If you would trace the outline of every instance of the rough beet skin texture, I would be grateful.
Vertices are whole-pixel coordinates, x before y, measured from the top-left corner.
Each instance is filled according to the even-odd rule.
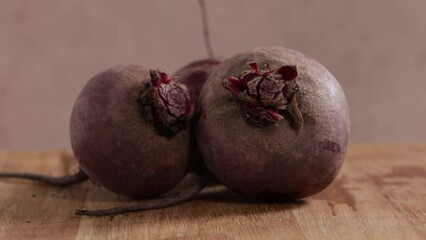
[[[156,76],[156,81],[152,80],[152,74],[142,67],[134,65],[127,65],[112,68],[100,73],[92,78],[83,89],[76,101],[71,115],[70,130],[71,144],[76,158],[81,168],[93,181],[110,190],[120,194],[138,197],[152,197],[160,195],[177,185],[186,174],[189,162],[190,138],[190,129],[185,124],[185,119],[181,124],[181,129],[171,136],[160,135],[154,121],[165,119],[159,108],[152,112],[152,117],[146,110],[146,101],[141,101],[141,95],[150,95],[145,91],[147,86],[160,85],[163,78],[168,81],[167,76]],[[170,99],[165,99],[170,103],[180,98],[172,95]],[[185,111],[185,109],[174,108],[173,112]],[[169,119],[164,121],[169,123]]]
[[[240,54],[221,63],[209,77],[200,94],[200,115],[196,122],[197,141],[204,162],[220,181],[232,190],[250,196],[278,199],[297,199],[310,196],[326,188],[335,178],[341,168],[346,152],[350,130],[350,121],[348,105],[344,93],[339,84],[329,71],[317,62],[296,51],[278,47],[262,47]],[[238,80],[238,76],[243,77],[253,73],[253,62],[261,67],[266,66],[266,70],[273,69],[272,74],[281,74],[280,78],[297,83],[292,89],[293,93],[283,90],[284,94],[288,94],[288,105],[275,104],[279,110],[264,108],[261,112],[249,102],[244,102],[245,95],[233,93],[227,84]],[[253,124],[251,113],[252,109],[261,119],[274,120],[269,124]],[[294,111],[295,105],[303,118],[302,124],[296,124]],[[290,105],[293,94],[297,97],[297,104]],[[262,86],[257,85],[257,91],[265,90]],[[246,91],[242,88],[234,91]]]

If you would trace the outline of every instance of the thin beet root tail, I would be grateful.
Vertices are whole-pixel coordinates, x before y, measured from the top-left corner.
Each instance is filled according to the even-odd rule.
[[[114,207],[116,208],[97,210],[76,210],[75,215],[98,216],[106,216],[146,210],[156,209],[163,208],[175,205],[189,200],[195,196],[208,184],[212,177],[212,174],[206,170],[205,174],[199,175],[195,178],[189,188],[183,190],[179,194],[158,199],[147,202],[140,205],[132,206]]]
[[[207,15],[206,6],[204,0],[199,0],[199,3],[201,11],[203,28],[203,33],[205,45],[206,48],[209,56],[209,58],[214,58],[215,55],[214,54],[213,49],[211,45],[209,32],[209,28],[207,19]]]
[[[166,136],[172,136],[185,127],[186,121],[192,117],[195,102],[190,96],[189,91],[186,86],[170,79],[166,73],[155,70],[150,70],[150,81],[141,89],[140,102],[145,108],[143,109],[148,112],[153,123],[159,133]]]
[[[242,72],[239,76],[232,76],[223,82],[223,87],[238,97],[239,103],[248,114],[250,119],[265,126],[275,123],[283,119],[286,111],[292,116],[297,132],[303,128],[303,118],[297,103],[296,95],[299,90],[299,86],[296,82],[298,74],[296,66],[288,65],[281,66],[277,69],[270,69],[268,65],[264,65],[262,70],[256,62],[252,62],[248,64],[252,70]]]
[[[89,177],[80,169],[77,173],[70,175],[63,176],[59,177],[54,177],[36,174],[26,173],[0,173],[0,178],[9,178],[24,179],[31,180],[39,182],[53,186],[61,187],[65,187],[83,182],[89,179]]]

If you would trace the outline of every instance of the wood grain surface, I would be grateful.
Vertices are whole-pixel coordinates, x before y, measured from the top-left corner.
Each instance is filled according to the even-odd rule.
[[[258,202],[233,193],[221,186],[211,186],[203,191],[197,198],[189,202],[165,209],[153,210],[110,217],[79,217],[74,215],[74,211],[81,208],[94,209],[137,203],[137,201],[108,192],[89,182],[67,188],[56,188],[21,180],[0,180],[0,239],[205,239],[426,239],[426,144],[412,144],[410,145],[376,145],[351,146],[343,168],[337,180],[324,191],[316,196],[301,201],[290,203],[270,203]],[[58,152],[0,152],[0,171],[34,171],[47,174],[58,175],[75,171],[77,167],[69,150]]]

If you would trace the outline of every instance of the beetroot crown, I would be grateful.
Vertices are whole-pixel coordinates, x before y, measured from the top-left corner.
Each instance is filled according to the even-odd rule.
[[[183,128],[186,120],[192,117],[192,115],[195,103],[190,97],[189,92],[185,85],[176,82],[172,79],[164,72],[156,70],[150,70],[150,80],[144,87],[141,93],[140,102],[145,106],[150,108],[151,119],[159,132],[165,135],[173,135]]]
[[[295,96],[300,88],[296,82],[298,74],[296,66],[292,65],[285,65],[275,69],[270,69],[268,65],[264,65],[262,70],[256,62],[247,63],[251,69],[243,72],[238,76],[232,76],[223,82],[223,87],[238,97],[240,105],[247,111],[250,118],[257,122],[261,122],[267,125],[275,123],[283,119],[286,109],[292,116],[294,107],[288,106],[295,101]]]

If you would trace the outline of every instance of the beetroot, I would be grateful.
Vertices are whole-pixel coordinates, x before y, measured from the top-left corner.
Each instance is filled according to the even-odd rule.
[[[71,117],[70,131],[71,143],[75,156],[84,172],[93,180],[102,186],[114,192],[125,195],[143,197],[151,197],[160,195],[177,185],[186,174],[189,160],[190,140],[189,130],[187,126],[188,117],[192,114],[193,103],[190,99],[186,87],[170,80],[165,73],[153,71],[149,72],[140,66],[131,65],[127,66],[118,66],[105,71],[92,78],[83,89],[76,101]]]
[[[141,197],[151,197],[161,195],[177,185],[186,174],[190,163],[195,163],[191,159],[192,145],[190,119],[194,104],[186,87],[182,84],[172,81],[165,73],[151,70],[149,73],[141,67],[132,65],[130,66],[119,66],[100,73],[90,80],[79,96],[72,112],[70,129],[72,146],[76,157],[81,167],[91,179],[110,190],[125,195]],[[102,216],[164,207],[188,200],[198,193],[205,185],[210,177],[208,171],[201,171],[191,182],[190,187],[176,194],[138,205],[98,210],[77,210],[76,215]]]
[[[190,135],[190,126],[187,126],[192,115],[194,104],[186,87],[169,79],[166,73],[154,71],[149,72],[140,66],[129,65],[111,68],[93,77],[83,89],[76,101],[71,115],[70,130],[71,143],[75,157],[80,166],[80,170],[73,175],[58,177],[52,177],[27,173],[0,173],[0,177],[7,178],[22,178],[38,181],[56,186],[67,186],[84,181],[89,178],[106,188],[114,192],[125,195],[141,197],[151,197],[160,195],[177,185],[187,172],[190,160],[190,143],[194,141]]]
[[[196,123],[197,140],[202,158],[207,166],[221,182],[234,191],[250,196],[285,199],[297,199],[312,195],[327,187],[334,179],[341,168],[347,147],[350,128],[350,123],[348,106],[344,93],[336,80],[325,68],[315,61],[295,51],[277,47],[264,47],[243,53],[225,61],[211,74],[204,86],[200,95],[200,116]]]
[[[191,133],[190,141],[189,166],[191,171],[196,174],[190,183],[189,188],[179,192],[177,195],[158,199],[154,202],[133,206],[118,207],[110,209],[96,210],[77,210],[75,214],[79,215],[100,216],[111,215],[121,213],[144,210],[164,207],[179,203],[190,199],[203,189],[203,188],[212,177],[210,173],[206,171],[205,167],[199,159],[200,157],[196,147],[195,136],[192,126],[190,129]],[[190,95],[190,99],[197,99],[202,86],[212,71],[221,62],[213,58],[209,59],[200,60],[187,65],[178,71],[173,78],[177,78],[179,83],[182,83],[188,87]]]

